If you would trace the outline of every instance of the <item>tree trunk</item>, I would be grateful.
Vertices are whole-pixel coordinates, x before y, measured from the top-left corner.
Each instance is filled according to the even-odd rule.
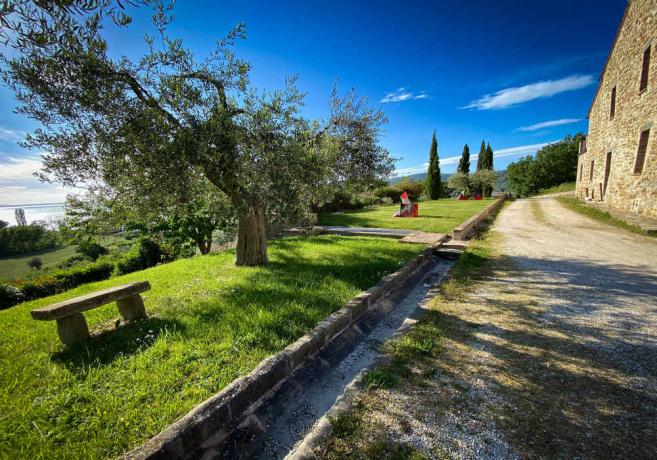
[[[236,265],[241,266],[253,266],[266,264],[268,260],[267,255],[267,247],[265,217],[264,212],[259,206],[254,206],[249,208],[244,214],[239,217],[239,221],[238,238],[236,252]]]
[[[212,240],[211,237],[208,239],[200,239],[196,241],[196,243],[200,253],[203,255],[207,255],[210,252],[212,244]]]

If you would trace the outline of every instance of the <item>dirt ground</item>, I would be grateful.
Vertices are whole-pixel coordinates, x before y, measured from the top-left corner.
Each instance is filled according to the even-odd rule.
[[[439,345],[428,350],[415,346],[415,354],[406,355],[406,365],[392,370],[399,377],[364,391],[356,408],[334,422],[334,433],[317,455],[326,458],[502,458],[657,458],[657,240],[600,224],[562,207],[555,199],[518,200],[501,211],[487,239],[479,244],[491,249],[482,260],[479,278],[461,294],[437,296],[426,314],[423,329],[440,338]],[[409,339],[422,344],[422,329]]]

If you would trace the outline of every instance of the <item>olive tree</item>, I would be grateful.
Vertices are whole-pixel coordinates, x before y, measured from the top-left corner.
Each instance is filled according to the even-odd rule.
[[[4,80],[15,90],[19,111],[39,121],[42,127],[27,137],[26,146],[45,151],[42,178],[69,185],[82,184],[99,187],[121,187],[134,197],[159,195],[184,196],[202,177],[228,196],[238,217],[237,265],[259,265],[267,262],[266,220],[296,214],[336,184],[386,176],[392,169],[392,158],[377,142],[385,117],[351,92],[341,99],[335,91],[331,99],[329,119],[324,122],[308,122],[299,114],[304,101],[294,79],[289,79],[284,89],[260,93],[249,87],[249,64],[235,56],[232,47],[236,40],[245,38],[245,26],[237,25],[205,59],[199,59],[178,39],[169,38],[166,30],[172,18],[169,5],[154,1],[154,34],[146,38],[147,50],[139,60],[112,57],[103,34],[107,16],[122,28],[131,22],[121,2],[74,0],[66,3],[19,2],[30,6],[12,14],[21,14],[13,56],[2,55]]]

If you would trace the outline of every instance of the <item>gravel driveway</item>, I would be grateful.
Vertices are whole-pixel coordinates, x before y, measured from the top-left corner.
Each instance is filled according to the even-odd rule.
[[[427,320],[441,329],[441,349],[429,359],[420,359],[398,386],[366,390],[352,416],[352,425],[358,428],[356,435],[335,435],[321,456],[336,458],[347,452],[358,458],[392,457],[401,452],[419,458],[657,458],[657,239],[641,236],[601,224],[562,207],[554,198],[515,201],[500,212],[488,243],[493,249],[479,280],[458,298],[437,297],[427,313]]]

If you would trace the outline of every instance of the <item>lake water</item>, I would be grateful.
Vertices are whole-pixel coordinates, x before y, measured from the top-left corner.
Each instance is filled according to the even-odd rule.
[[[22,205],[0,206],[0,220],[8,222],[12,225],[16,225],[15,214],[15,208],[22,208],[25,212],[27,222],[31,223],[35,221],[49,221],[58,219],[64,216],[64,203],[50,203],[48,204],[36,204]]]

